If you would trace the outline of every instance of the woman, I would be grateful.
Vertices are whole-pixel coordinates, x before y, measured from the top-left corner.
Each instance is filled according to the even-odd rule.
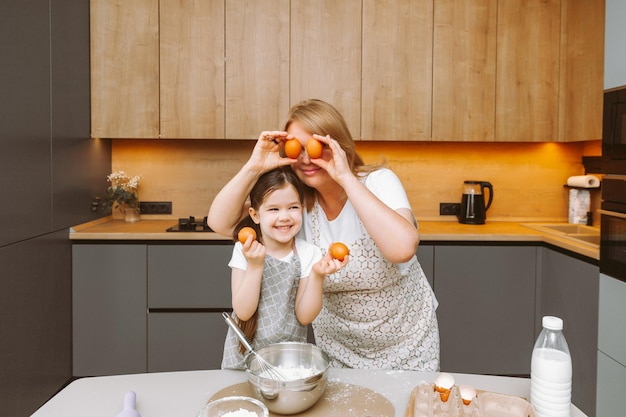
[[[426,370],[437,371],[439,366],[439,336],[435,312],[436,306],[434,295],[415,256],[419,238],[414,217],[404,190],[397,176],[388,169],[377,166],[366,166],[356,152],[354,142],[342,116],[332,105],[319,100],[307,100],[296,105],[290,110],[283,131],[266,131],[261,134],[250,158],[236,175],[215,197],[208,216],[208,225],[221,234],[230,235],[236,225],[247,212],[246,196],[260,175],[278,166],[290,165],[298,177],[308,188],[304,224],[301,232],[306,240],[326,249],[332,241],[341,241],[350,247],[350,263],[337,273],[327,276],[324,285],[324,305],[313,325],[317,345],[330,355],[334,367]],[[324,149],[321,158],[311,159],[304,150],[296,159],[280,157],[282,142],[295,138],[305,145],[311,137],[323,143]]]

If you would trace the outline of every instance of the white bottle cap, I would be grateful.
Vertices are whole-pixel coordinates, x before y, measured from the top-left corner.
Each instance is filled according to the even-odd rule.
[[[542,319],[542,326],[547,329],[551,330],[555,330],[559,331],[563,329],[563,321],[561,318],[553,316],[544,316]]]

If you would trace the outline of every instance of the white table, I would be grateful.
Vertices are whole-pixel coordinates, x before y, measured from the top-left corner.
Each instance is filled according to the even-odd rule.
[[[137,374],[83,378],[71,383],[34,413],[31,417],[116,417],[122,408],[125,392],[132,390],[137,394],[137,409],[142,417],[194,417],[211,396],[223,388],[246,380],[246,375],[243,371],[210,370],[200,371]],[[432,383],[439,373],[406,371],[331,369],[329,373],[329,380],[367,387],[384,395],[395,407],[395,417],[403,417],[412,389],[421,382]],[[453,374],[457,385],[467,384],[479,389],[529,398],[530,379],[463,374]],[[572,405],[572,417],[585,417],[584,413]]]

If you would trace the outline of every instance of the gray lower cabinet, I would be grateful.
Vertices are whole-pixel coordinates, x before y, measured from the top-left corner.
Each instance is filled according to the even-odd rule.
[[[434,271],[434,245],[430,244],[419,244],[416,254],[423,271],[428,280],[429,284],[433,287]]]
[[[573,373],[572,382],[572,402],[589,417],[595,416],[596,404],[596,392],[598,335],[599,267],[591,262],[548,248],[541,248],[539,260],[540,272],[540,287],[538,293],[538,313],[535,333],[538,337],[541,326],[541,316],[553,315],[564,319],[564,333],[571,353]]]
[[[600,278],[600,293],[598,341],[598,355],[597,362],[598,366],[597,387],[597,417],[611,417],[624,415],[624,395],[626,391],[626,310],[626,283],[601,273]]]
[[[232,253],[232,244],[200,244],[80,243],[73,246],[73,376],[88,376],[183,370],[212,369],[220,367],[227,326],[221,316],[222,311],[231,309],[229,260]]]
[[[227,327],[221,315],[222,311],[233,309],[231,305],[230,269],[227,264],[232,254],[233,244],[191,245],[148,245],[148,372],[173,371],[220,368]]]
[[[227,329],[221,313],[201,312],[179,312],[175,313],[149,313],[148,318],[148,372],[177,371],[185,370],[220,369],[224,343]]]
[[[440,332],[441,354],[441,371],[504,375],[528,375],[530,371],[530,359],[534,343],[536,247],[530,246],[436,245],[434,249],[434,290],[439,303],[437,314]]]
[[[73,284],[73,376],[88,376],[135,373],[146,372],[146,347],[147,271],[146,267],[147,245],[143,244],[74,244],[72,248]]]

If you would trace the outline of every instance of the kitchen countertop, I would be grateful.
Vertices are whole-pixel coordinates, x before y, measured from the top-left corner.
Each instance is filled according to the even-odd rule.
[[[86,378],[79,379],[71,383],[35,412],[31,417],[111,417],[116,415],[122,410],[124,396],[127,391],[133,390],[137,396],[136,409],[141,415],[147,417],[194,416],[212,396],[223,388],[246,381],[245,371],[219,370],[209,370],[122,375]],[[432,383],[439,373],[432,372],[375,370],[339,369],[331,368],[328,375],[329,380],[368,388],[383,395],[393,405],[396,417],[404,416],[412,389],[423,382]],[[530,379],[466,374],[453,374],[456,385],[471,385],[476,389],[529,398]],[[571,417],[585,417],[584,413],[572,404],[571,409]]]
[[[574,241],[564,237],[535,230],[524,225],[532,222],[487,221],[484,225],[473,225],[461,224],[455,221],[419,221],[419,230],[421,242],[544,242],[599,261],[599,247]],[[128,223],[123,220],[114,220],[110,217],[106,217],[94,221],[71,227],[69,233],[70,239],[75,241],[106,240],[205,241],[231,241],[231,238],[213,232],[166,232],[167,228],[176,224],[178,219],[161,219],[157,220],[145,219],[135,223]]]

